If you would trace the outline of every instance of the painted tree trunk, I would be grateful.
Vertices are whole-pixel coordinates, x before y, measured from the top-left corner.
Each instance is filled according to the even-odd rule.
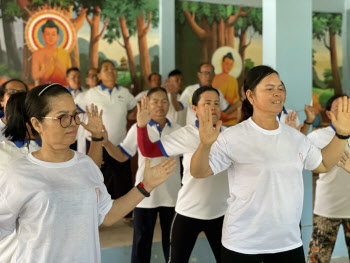
[[[13,23],[11,21],[7,21],[4,17],[2,21],[5,41],[7,59],[8,63],[8,67],[15,70],[19,72],[21,71],[21,63],[18,50],[17,48],[15,36],[15,31]]]
[[[243,67],[240,75],[237,80],[238,80],[239,89],[242,85],[243,85],[245,76],[245,67],[244,69],[245,61],[245,51],[247,47],[246,38],[247,40],[247,29],[245,30],[243,30],[239,36],[239,41],[240,39],[239,46],[239,53],[241,57],[242,61],[242,67]]]
[[[329,48],[330,52],[331,64],[332,73],[333,81],[333,86],[335,94],[338,95],[342,94],[342,89],[340,77],[339,72],[337,57],[336,42],[336,35],[330,30],[329,29],[330,43]]]
[[[129,39],[129,35],[124,17],[120,17],[119,20],[122,34],[124,43],[124,47],[126,51],[128,59],[128,65],[131,78],[131,81],[134,86],[134,91],[133,89],[134,94],[138,94],[139,92],[139,82],[136,71],[136,67],[132,50]]]
[[[88,64],[89,68],[97,68],[98,66],[98,49],[99,33],[100,17],[100,13],[94,13],[90,24],[90,34],[89,53],[89,57]]]
[[[229,46],[233,48],[234,46],[234,26],[226,26],[225,24],[225,46]]]
[[[28,46],[29,45],[24,45],[23,48],[23,56],[22,71],[21,78],[25,83],[30,84],[34,84],[34,79],[33,81],[31,73],[32,71],[32,63],[31,56],[32,58],[32,53]],[[25,40],[25,29],[26,25],[27,24],[23,23],[23,37]]]
[[[136,21],[138,36],[139,58],[140,56],[141,77],[141,86],[143,90],[145,90],[147,86],[148,81],[148,77],[151,73],[151,66],[148,47],[147,40],[147,34],[148,30],[146,27],[145,18],[143,12],[141,16],[142,17],[136,17]],[[147,22],[150,23],[150,21]]]

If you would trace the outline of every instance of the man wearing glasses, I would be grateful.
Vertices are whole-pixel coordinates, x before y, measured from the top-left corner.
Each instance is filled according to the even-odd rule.
[[[212,86],[212,82],[215,75],[214,68],[213,64],[207,63],[202,63],[199,67],[199,71],[197,74],[198,80],[199,78],[199,83],[186,87],[183,92],[180,98],[177,102],[172,100],[173,105],[176,111],[185,110],[187,111],[186,118],[186,125],[194,124],[197,118],[191,107],[193,94],[198,88],[206,86]],[[241,105],[235,104],[230,105],[225,99],[222,94],[220,90],[218,90],[220,95],[220,105],[221,111],[228,114],[233,113]]]

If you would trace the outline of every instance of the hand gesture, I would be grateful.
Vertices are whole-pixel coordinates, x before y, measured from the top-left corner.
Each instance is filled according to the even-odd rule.
[[[146,157],[145,164],[145,165],[143,181],[144,186],[147,191],[150,192],[159,185],[161,184],[168,178],[175,173],[174,168],[176,167],[176,163],[175,159],[168,158],[156,166],[155,166],[151,168],[150,165],[150,160]]]
[[[210,109],[209,105],[205,105],[204,110],[202,111],[197,112],[197,114],[199,121],[199,131],[200,139],[201,143],[205,145],[209,145],[213,144],[216,140],[220,132],[222,121],[220,120],[216,123],[215,127],[213,126],[212,117],[212,112]]]
[[[164,88],[166,89],[167,93],[174,94],[176,95],[177,93],[177,88],[174,82],[172,82],[167,79],[166,79],[164,83]]]
[[[137,126],[141,128],[147,125],[151,119],[150,114],[150,112],[148,106],[149,102],[149,98],[146,96],[144,96],[141,101],[141,102],[137,104]]]
[[[102,120],[103,110],[100,111],[100,115],[98,112],[98,107],[93,104],[91,104],[91,113],[89,110],[88,106],[86,106],[86,114],[88,119],[88,123],[86,125],[83,121],[81,124],[84,128],[92,134],[92,137],[100,138],[102,135],[103,124]]]
[[[336,165],[342,168],[347,172],[350,173],[350,153],[346,151],[345,151],[343,156],[340,160],[340,162]]]
[[[298,117],[296,112],[293,110],[289,112],[286,116],[285,120],[285,124],[289,126],[298,130],[300,130],[300,129],[302,125],[296,126],[297,117]]]
[[[345,96],[337,99],[338,103],[338,110],[336,116],[333,112],[329,111],[330,117],[330,119],[337,133],[344,136],[348,136],[350,133],[350,99]]]
[[[305,105],[305,109],[304,109],[306,116],[306,121],[310,123],[312,123],[314,121],[315,117],[315,111],[314,107],[309,105]]]

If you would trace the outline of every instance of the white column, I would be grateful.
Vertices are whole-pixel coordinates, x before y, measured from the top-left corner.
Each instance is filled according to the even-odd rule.
[[[342,22],[343,22],[342,29],[342,40],[343,56],[342,83],[343,92],[347,94],[348,95],[350,95],[350,42],[350,0],[345,0],[344,3],[344,8]]]
[[[175,0],[159,0],[159,9],[160,19],[159,23],[160,37],[160,60],[159,67],[160,65],[159,71],[162,76],[163,80],[167,78],[168,73],[175,68]]]

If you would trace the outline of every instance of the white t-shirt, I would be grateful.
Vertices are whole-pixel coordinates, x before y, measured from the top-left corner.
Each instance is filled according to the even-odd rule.
[[[198,147],[200,142],[198,128],[194,125],[188,125],[162,138],[159,142],[158,142],[165,156],[174,156],[183,154],[183,165],[184,169],[182,183],[183,185],[179,191],[178,198],[175,209],[177,213],[189,217],[198,219],[209,220],[223,216],[227,208],[227,200],[229,195],[227,171],[223,171],[217,176],[212,176],[201,179],[197,179],[190,174],[190,165],[192,156]]]
[[[175,174],[173,175],[151,192],[151,196],[142,200],[136,207],[143,208],[170,207],[175,207],[178,192],[181,187],[180,164],[178,156],[176,162]],[[137,126],[135,123],[128,132],[125,139],[119,146],[126,155],[130,158],[138,152],[138,169],[136,174],[135,185],[139,184],[143,180],[143,176],[145,164],[145,157],[141,153],[138,147],[137,140]],[[160,125],[151,120],[147,127],[148,134],[151,141],[154,142],[180,128],[180,126],[175,123],[168,122],[160,133]],[[167,157],[158,157],[156,158],[150,158],[150,163],[151,167],[155,166],[162,162]]]
[[[225,215],[223,228],[222,243],[227,249],[241,253],[248,254],[276,253],[291,250],[303,245],[300,236],[299,222],[301,218],[303,203],[303,182],[302,173],[303,169],[314,170],[323,161],[320,149],[312,144],[304,135],[295,129],[281,123],[276,130],[266,130],[259,127],[250,117],[249,119],[224,131],[213,145],[209,157],[210,166],[215,175],[228,168],[229,187],[230,191],[229,206]]]
[[[337,218],[350,218],[350,174],[340,167],[335,166],[327,173],[323,173],[319,174],[319,178],[316,183],[315,196],[315,201],[314,214],[316,214],[324,217]],[[316,130],[309,134],[308,137],[313,143],[321,149],[328,145],[335,135],[335,131],[330,127],[320,129]],[[346,149],[350,153],[350,149],[349,145],[350,141],[349,139]]]
[[[17,222],[17,234],[18,244],[14,255],[16,262],[49,262],[72,263],[101,262],[98,226],[103,222],[105,216],[112,206],[113,201],[107,191],[103,181],[103,177],[99,169],[88,156],[75,152],[74,156],[70,161],[59,163],[50,163],[38,160],[31,154],[19,159],[11,164],[5,172],[0,176],[0,240],[15,231]]]
[[[186,111],[184,110],[176,111],[171,101],[171,94],[169,93],[168,92],[169,108],[166,118],[167,117],[171,123],[176,123],[183,127],[184,126],[186,125]],[[180,98],[180,94],[177,94],[177,100],[181,99]]]
[[[4,135],[4,129],[6,126],[6,125],[0,118],[0,142],[5,141],[3,140],[7,140],[7,139]]]
[[[78,106],[84,111],[86,106],[90,107],[93,102],[97,107],[98,105],[99,110],[103,109],[103,114],[102,119],[108,133],[109,139],[114,145],[119,145],[125,137],[126,133],[127,115],[129,111],[133,110],[136,106],[136,101],[132,94],[125,88],[120,86],[116,87],[111,90],[100,85],[99,85],[94,88],[87,90],[85,96],[78,96],[75,101]]]
[[[10,163],[24,156],[30,152],[33,152],[38,150],[41,148],[32,140],[27,148],[27,144],[19,148],[12,142],[7,140],[0,142],[0,176],[6,170]],[[6,237],[0,241],[0,263],[6,263],[10,262],[16,248],[17,244],[16,232],[15,230],[12,234]]]
[[[185,88],[185,89],[181,95],[179,101],[187,112],[186,119],[186,124],[188,125],[192,125],[197,119],[197,118],[191,107],[192,103],[192,97],[194,93],[200,86],[199,84],[195,84]],[[223,112],[227,110],[230,106],[230,105],[226,100],[220,90],[219,91],[220,107]]]

